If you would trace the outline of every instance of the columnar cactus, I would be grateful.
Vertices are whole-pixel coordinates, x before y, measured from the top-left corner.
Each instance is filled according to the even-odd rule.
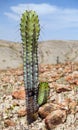
[[[22,15],[20,25],[21,36],[22,40],[23,50],[24,72],[24,81],[26,92],[26,96],[27,112],[27,117],[28,123],[34,122],[32,121],[35,120],[36,116],[36,113],[38,109],[38,105],[37,101],[38,95],[38,57],[37,52],[38,46],[38,42],[40,31],[40,26],[38,16],[35,11],[30,10],[26,10]]]

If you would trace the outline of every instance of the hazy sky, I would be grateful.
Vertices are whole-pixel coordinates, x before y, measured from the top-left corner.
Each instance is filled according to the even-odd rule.
[[[0,39],[12,41],[16,41],[17,42],[21,41],[19,27],[20,20],[21,14],[22,14],[24,10],[28,9],[32,9],[36,11],[39,16],[41,26],[41,30],[40,39],[41,41],[46,40],[78,40],[78,0],[1,0],[0,3]]]

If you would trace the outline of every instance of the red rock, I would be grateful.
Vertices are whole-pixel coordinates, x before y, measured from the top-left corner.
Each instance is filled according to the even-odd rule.
[[[57,93],[59,93],[67,91],[71,91],[72,89],[70,85],[58,84],[56,82],[55,87],[55,89]]]
[[[14,101],[12,105],[15,106],[19,106],[19,103],[15,101]]]
[[[19,76],[23,75],[23,70],[19,69],[16,71],[17,76],[18,75]]]
[[[72,72],[74,73],[68,75],[67,77],[66,75],[66,80],[70,83],[74,84],[74,83],[78,85],[78,72],[76,71]]]
[[[17,124],[15,122],[9,119],[8,119],[4,121],[5,126],[7,127],[11,126],[15,126]]]
[[[18,116],[20,117],[25,116],[27,112],[26,113],[26,109],[22,109],[18,111]]]
[[[74,84],[76,82],[76,78],[75,80],[74,78],[72,75],[68,75],[66,78],[66,79],[69,83]]]
[[[41,117],[44,118],[47,116],[53,111],[60,108],[59,105],[51,103],[46,103],[46,104],[41,107],[40,107],[38,112]]]
[[[74,114],[76,113],[76,110],[77,102],[75,101],[70,100],[72,101],[69,103],[69,108],[71,113]]]
[[[67,73],[71,73],[72,71],[72,63],[70,61],[69,63],[65,63],[64,66],[64,72]]]
[[[74,78],[78,78],[78,71],[74,71],[72,74]]]
[[[68,75],[67,77],[66,75],[66,80],[69,81],[71,81],[73,79],[72,76],[73,75]]]
[[[67,113],[71,113],[74,114],[76,111],[77,102],[69,98],[67,98],[62,102],[62,104],[58,104],[64,107],[63,108],[67,108],[63,110],[67,110]],[[62,107],[61,108],[62,108]]]
[[[52,82],[50,84],[49,82],[49,87],[52,88],[54,88],[54,86]]]
[[[60,101],[59,98],[56,99],[58,99],[56,103],[59,105],[61,110],[66,110],[68,112],[69,111],[69,107],[70,99],[69,98],[63,99],[63,97]]]
[[[76,85],[78,85],[78,79],[75,81]]]
[[[39,67],[39,72],[41,73],[45,72],[44,67],[43,68],[40,64]]]
[[[45,123],[48,129],[51,130],[61,123],[64,123],[66,119],[66,111],[62,110],[56,110],[52,112],[45,118]]]
[[[4,76],[2,79],[2,81],[8,83],[10,80],[10,76]]]
[[[76,111],[78,114],[78,104],[76,107]]]
[[[26,95],[25,94],[25,90],[17,90],[19,91],[15,91],[12,93],[12,97],[16,99],[25,99]]]

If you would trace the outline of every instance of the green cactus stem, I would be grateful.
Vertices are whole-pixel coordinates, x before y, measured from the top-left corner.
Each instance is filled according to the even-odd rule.
[[[22,15],[20,25],[21,36],[22,40],[23,50],[23,55],[24,71],[24,81],[26,92],[26,97],[27,113],[27,117],[28,123],[32,123],[35,119],[36,118],[37,118],[35,113],[36,113],[38,109],[38,105],[37,101],[38,97],[38,57],[37,53],[38,45],[38,41],[40,33],[40,26],[38,16],[35,11],[30,10],[26,10]]]
[[[49,97],[50,88],[48,82],[41,82],[40,84],[39,82],[39,86],[38,97],[38,102],[39,106],[43,105],[43,104],[47,103],[48,95]]]

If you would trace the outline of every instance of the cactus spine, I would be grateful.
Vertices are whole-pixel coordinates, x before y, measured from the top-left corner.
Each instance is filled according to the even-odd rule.
[[[38,57],[37,52],[38,46],[38,42],[40,31],[40,26],[38,16],[35,11],[30,10],[26,10],[22,15],[20,24],[21,38],[22,38],[23,50],[24,72],[24,81],[26,92],[26,96],[27,112],[27,117],[28,123],[34,122],[33,121],[35,117],[35,114],[38,109],[37,99],[38,97]]]

